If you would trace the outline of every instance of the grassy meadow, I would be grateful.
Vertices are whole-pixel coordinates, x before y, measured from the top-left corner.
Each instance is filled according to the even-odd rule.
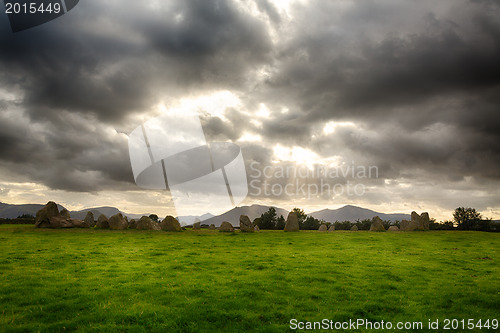
[[[0,332],[121,331],[156,332],[234,332],[251,331],[274,332],[290,331],[290,320],[319,321],[326,318],[337,321],[362,318],[373,321],[420,321],[426,324],[429,319],[500,319],[500,234],[477,232],[418,232],[398,233],[347,232],[320,233],[315,231],[295,233],[264,231],[253,234],[227,234],[206,230],[175,233],[130,230],[122,231],[75,229],[62,230],[36,229],[32,226],[0,225]]]

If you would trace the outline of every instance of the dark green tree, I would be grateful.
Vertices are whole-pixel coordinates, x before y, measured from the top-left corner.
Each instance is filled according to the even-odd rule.
[[[349,221],[344,221],[342,222],[338,221],[337,221],[334,223],[336,231],[337,230],[350,230],[353,224]]]
[[[154,221],[157,222],[158,222],[159,218],[158,215],[154,214],[151,214],[150,216],[149,214],[149,218]]]
[[[262,214],[260,218],[260,223],[259,228],[264,230],[265,229],[270,230],[275,229],[277,220],[276,214],[276,210],[274,207],[270,207],[268,211]]]
[[[462,230],[475,230],[477,226],[482,219],[482,215],[473,208],[457,207],[453,214],[455,224],[457,225],[457,229]]]
[[[306,230],[318,230],[321,224],[321,221],[311,216],[308,216],[303,223],[301,229]]]
[[[286,222],[284,217],[282,216],[284,215],[280,215],[277,219],[276,224],[276,230],[283,230],[285,226]]]
[[[355,224],[356,224],[359,230],[369,230],[371,226],[372,222],[372,219],[364,219],[360,221],[359,219],[358,219]]]

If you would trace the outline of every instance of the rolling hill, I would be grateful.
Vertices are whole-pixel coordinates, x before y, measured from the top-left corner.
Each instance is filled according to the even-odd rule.
[[[252,220],[260,216],[269,209],[270,206],[255,205],[247,206],[236,207],[225,213],[202,221],[203,224],[213,224],[218,227],[224,221],[228,221],[235,226],[239,226],[239,221],[240,215],[246,215]],[[288,214],[288,211],[281,208],[274,207],[276,208],[277,216],[283,215],[286,218]]]
[[[408,214],[388,214],[382,213],[367,209],[351,205],[347,205],[336,210],[326,209],[315,212],[308,214],[315,218],[324,220],[328,222],[343,221],[351,221],[353,222],[357,220],[370,219],[375,216],[379,216],[383,220],[387,220],[394,221],[398,220],[400,221],[403,219],[410,220],[411,216]]]

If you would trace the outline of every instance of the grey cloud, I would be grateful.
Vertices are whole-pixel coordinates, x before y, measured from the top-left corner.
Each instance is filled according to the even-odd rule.
[[[69,14],[48,24],[14,35],[0,25],[0,120],[0,166],[53,188],[71,191],[91,191],[134,188],[128,157],[126,137],[112,129],[127,132],[139,125],[135,123],[158,103],[173,104],[181,97],[209,93],[220,89],[234,91],[241,99],[243,106],[226,110],[223,118],[203,114],[201,118],[207,141],[238,140],[244,133],[259,134],[263,142],[240,143],[248,169],[252,161],[271,165],[273,145],[298,146],[313,150],[322,158],[336,156],[343,162],[379,166],[380,178],[368,181],[370,190],[363,199],[373,203],[390,202],[394,196],[403,201],[429,200],[447,206],[455,204],[447,197],[454,187],[465,194],[464,184],[484,193],[485,201],[492,205],[498,196],[500,149],[499,87],[500,79],[500,5],[495,1],[386,1],[330,2],[315,0],[291,6],[291,19],[287,18],[268,0],[259,0],[255,4],[280,38],[272,41],[266,23],[240,9],[237,1],[176,1],[159,3],[154,8],[150,2],[83,2]],[[351,121],[355,127],[338,127],[332,134],[321,133],[327,121]],[[265,103],[271,112],[270,118],[254,115],[260,103]],[[404,191],[400,185],[407,181],[412,183],[412,191]],[[442,198],[431,197],[429,183]],[[14,96],[15,101],[1,95],[5,91]]]

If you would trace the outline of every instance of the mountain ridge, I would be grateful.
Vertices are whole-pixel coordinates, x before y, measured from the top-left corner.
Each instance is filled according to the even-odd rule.
[[[356,206],[351,205],[347,205],[337,209],[324,209],[306,214],[309,216],[329,222],[342,221],[353,221],[373,218],[374,216],[378,216],[383,220],[388,220],[392,221],[405,219],[410,220],[410,214],[397,213],[391,214],[382,213]],[[282,215],[286,218],[288,214],[287,210],[274,206],[255,205],[235,207],[224,213],[217,216],[208,213],[198,216],[182,216],[176,217],[185,224],[192,224],[196,218],[200,219],[203,224],[214,224],[218,227],[224,221],[228,221],[234,225],[238,225],[240,215],[247,215],[252,220],[259,217],[271,207],[275,208],[278,216]],[[26,204],[18,205],[8,204],[0,202],[0,218],[15,218],[24,214],[35,215],[37,211],[45,206],[41,204]],[[101,213],[108,217],[120,213],[132,219],[136,219],[151,214],[129,214],[122,211],[115,207],[101,206],[75,211],[70,211],[70,215],[74,218],[83,219],[88,211],[92,211],[96,219]],[[60,210],[64,209],[63,205],[58,205]]]

